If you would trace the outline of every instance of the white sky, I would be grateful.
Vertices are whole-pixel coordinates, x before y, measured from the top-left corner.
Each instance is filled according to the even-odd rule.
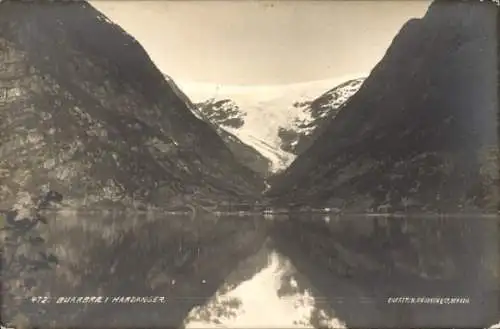
[[[176,81],[207,84],[240,85],[265,85],[288,84],[307,81],[366,76],[377,62],[381,59],[393,38],[408,19],[422,16],[430,5],[430,0],[378,1],[220,1],[151,1],[97,0],[90,3],[132,35],[141,43],[157,66]]]

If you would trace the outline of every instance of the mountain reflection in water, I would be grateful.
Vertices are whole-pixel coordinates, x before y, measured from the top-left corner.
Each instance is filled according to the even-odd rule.
[[[488,327],[497,317],[498,220],[490,218],[430,218],[393,218],[310,214],[270,216],[215,216],[204,214],[196,217],[153,214],[75,214],[58,212],[49,216],[49,225],[40,227],[46,246],[60,258],[57,268],[37,273],[37,285],[32,296],[165,296],[168,302],[152,304],[24,304],[23,308],[36,326],[118,327],[343,327]],[[387,297],[467,297],[471,303],[450,305],[422,304],[387,304]]]

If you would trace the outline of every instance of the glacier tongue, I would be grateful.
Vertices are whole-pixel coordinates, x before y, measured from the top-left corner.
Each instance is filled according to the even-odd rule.
[[[260,134],[254,134],[252,130],[228,128],[223,128],[227,131],[233,134],[238,137],[241,141],[248,145],[252,147],[265,157],[271,161],[271,166],[270,171],[274,173],[279,172],[285,169],[292,163],[296,156],[292,153],[286,152],[280,149],[278,144],[276,147],[276,142],[263,140],[256,137]]]

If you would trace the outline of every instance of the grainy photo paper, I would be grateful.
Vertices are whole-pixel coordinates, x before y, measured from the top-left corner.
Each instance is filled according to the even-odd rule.
[[[136,1],[132,0],[48,1],[0,1],[0,164],[1,328],[123,328],[500,328],[499,289],[499,107],[498,92],[499,2],[490,0],[328,1]]]

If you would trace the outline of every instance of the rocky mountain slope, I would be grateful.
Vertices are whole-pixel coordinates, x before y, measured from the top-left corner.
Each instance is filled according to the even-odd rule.
[[[399,210],[457,212],[458,211],[496,211],[498,204],[498,172],[497,26],[498,7],[492,2],[462,1],[435,1],[422,19],[413,19],[407,22],[393,41],[383,58],[373,70],[360,89],[308,150],[301,155],[288,170],[274,180],[269,195],[274,202],[284,205],[292,203],[337,207],[354,211],[374,211]]]
[[[219,90],[217,96],[196,104],[199,112],[205,117],[206,121],[216,125],[223,131],[235,136],[244,143],[257,152],[254,156],[260,164],[263,157],[272,163],[268,171],[275,172],[283,170],[301,153],[307,148],[322,130],[323,126],[337,114],[341,107],[360,87],[364,79],[360,78],[347,81],[332,89],[336,82],[329,80],[280,86],[270,86],[244,87],[237,91],[225,90]],[[246,164],[252,158],[252,153],[246,153],[243,159]],[[263,169],[263,165],[251,167],[259,171]]]
[[[365,78],[358,78],[346,82],[326,92],[317,98],[311,101],[296,102],[293,104],[294,110],[301,114],[295,119],[290,127],[280,127],[278,134],[281,140],[281,149],[295,155],[299,155],[309,148],[315,139],[320,135],[327,123],[335,118],[342,108],[345,103],[359,90]]]
[[[254,200],[263,187],[263,181],[253,172],[240,164],[213,129],[190,112],[185,102],[165,79],[136,40],[84,1],[55,4],[5,1],[0,6],[0,199],[3,207],[11,206],[20,195],[30,196],[47,187],[62,193],[71,206],[106,204],[153,204],[166,206],[185,202],[202,203],[229,201]]]

